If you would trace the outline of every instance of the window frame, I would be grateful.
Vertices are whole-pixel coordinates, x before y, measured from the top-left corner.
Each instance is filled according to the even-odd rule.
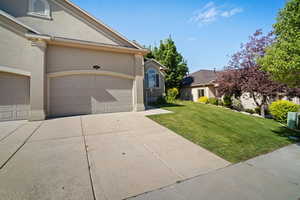
[[[28,0],[28,11],[27,13],[28,15],[42,18],[47,19],[52,19],[51,16],[51,11],[50,6],[47,0]],[[44,5],[45,9],[43,14],[35,12],[35,10],[34,5],[36,1],[41,1]]]
[[[148,68],[146,72],[146,87],[150,89],[160,88],[160,76],[158,70],[154,68]],[[155,75],[155,86],[153,87],[149,87],[149,73],[152,69],[153,70]]]
[[[202,88],[197,90],[198,94],[198,98],[205,96],[205,90],[206,89]],[[203,91],[203,95],[201,94]]]

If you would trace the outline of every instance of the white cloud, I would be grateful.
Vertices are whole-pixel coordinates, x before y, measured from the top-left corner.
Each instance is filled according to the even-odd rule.
[[[200,26],[203,25],[211,23],[215,21],[220,18],[228,18],[244,11],[243,10],[242,8],[232,8],[230,9],[225,6],[218,6],[213,2],[209,2],[200,9],[196,11],[192,17],[190,18],[190,22],[196,23],[200,25]]]
[[[221,15],[223,17],[230,17],[236,14],[243,12],[243,9],[241,8],[236,8],[226,11],[222,12]]]

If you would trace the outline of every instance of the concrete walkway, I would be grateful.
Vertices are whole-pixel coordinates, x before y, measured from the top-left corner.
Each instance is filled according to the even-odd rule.
[[[116,114],[92,115],[54,119],[41,122],[10,122],[0,123],[0,199],[27,200],[57,199],[100,200],[121,200],[169,186],[181,181],[226,167],[230,163],[196,145],[145,117],[146,113],[118,113]]]
[[[248,161],[234,165],[203,175],[157,190],[129,199],[132,200],[198,200],[202,199],[209,200],[300,200],[300,144],[294,144],[271,153],[257,157]]]

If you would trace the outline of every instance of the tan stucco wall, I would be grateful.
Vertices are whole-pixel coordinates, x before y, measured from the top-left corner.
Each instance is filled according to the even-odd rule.
[[[157,64],[153,62],[146,62],[145,65],[145,74],[149,68],[153,68],[157,70],[159,73],[159,86],[158,88],[154,88],[151,90],[150,89],[146,87],[146,83],[144,83],[145,91],[145,100],[146,102],[151,101],[155,101],[157,98],[162,96],[165,95],[165,80],[163,75],[161,71],[160,73],[160,66]],[[149,98],[150,95],[151,97],[151,99],[147,99]],[[151,93],[149,92],[151,91]]]
[[[16,69],[28,72],[30,72],[30,100],[31,108],[30,112],[29,119],[36,120],[45,119],[45,101],[44,97],[45,75],[45,52],[46,44],[42,42],[33,43],[15,32],[0,25],[0,68],[5,69],[11,69],[8,71],[12,71]],[[2,24],[7,22],[0,19]],[[9,26],[9,24],[5,24],[5,26]]]
[[[86,20],[79,16],[78,11],[76,11],[69,6],[64,5],[63,1],[57,0],[48,0],[50,5],[51,15],[51,20],[28,15],[27,13],[28,9],[28,0],[0,0],[0,8],[19,19],[20,21],[29,26],[42,33],[62,37],[74,39],[90,41],[115,45],[120,44],[124,44],[124,42],[120,40],[113,39],[110,33],[104,30],[100,31],[91,24],[91,21]],[[61,2],[62,6],[54,2]]]
[[[47,49],[47,73],[74,70],[93,70],[93,65],[98,65],[102,68],[100,70],[116,72],[134,76],[134,66],[135,62],[134,55],[132,54],[113,53],[111,52],[91,50],[78,48],[72,48],[60,46],[56,46],[50,45]]]
[[[205,86],[201,87],[186,87],[181,89],[181,99],[186,100],[191,100],[195,102],[197,102],[198,98],[198,90],[200,89],[204,89],[204,95],[208,97],[208,98],[215,97],[216,97],[216,91],[214,87],[212,86]]]

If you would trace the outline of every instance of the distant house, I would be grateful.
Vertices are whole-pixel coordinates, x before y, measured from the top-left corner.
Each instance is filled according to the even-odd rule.
[[[200,70],[198,71],[193,73],[187,76],[183,81],[183,87],[181,91],[181,96],[179,97],[183,100],[190,100],[196,102],[200,97],[205,96],[209,98],[214,97],[218,97],[218,85],[216,82],[217,76],[220,72],[213,70]],[[250,97],[249,93],[243,93],[240,99],[242,105],[244,109],[255,109],[257,106],[252,97]],[[294,99],[290,99],[291,100],[295,103],[300,104],[300,99],[298,98],[292,98]],[[278,98],[283,99],[288,99],[287,97],[280,97],[280,95],[279,94]]]
[[[183,87],[181,91],[181,99],[186,100],[191,100],[195,102],[201,97],[203,96],[207,96],[208,98],[217,96],[217,85],[215,82],[217,75],[218,72],[214,70],[200,70],[198,71],[193,73],[189,75],[184,79],[183,83]]]

